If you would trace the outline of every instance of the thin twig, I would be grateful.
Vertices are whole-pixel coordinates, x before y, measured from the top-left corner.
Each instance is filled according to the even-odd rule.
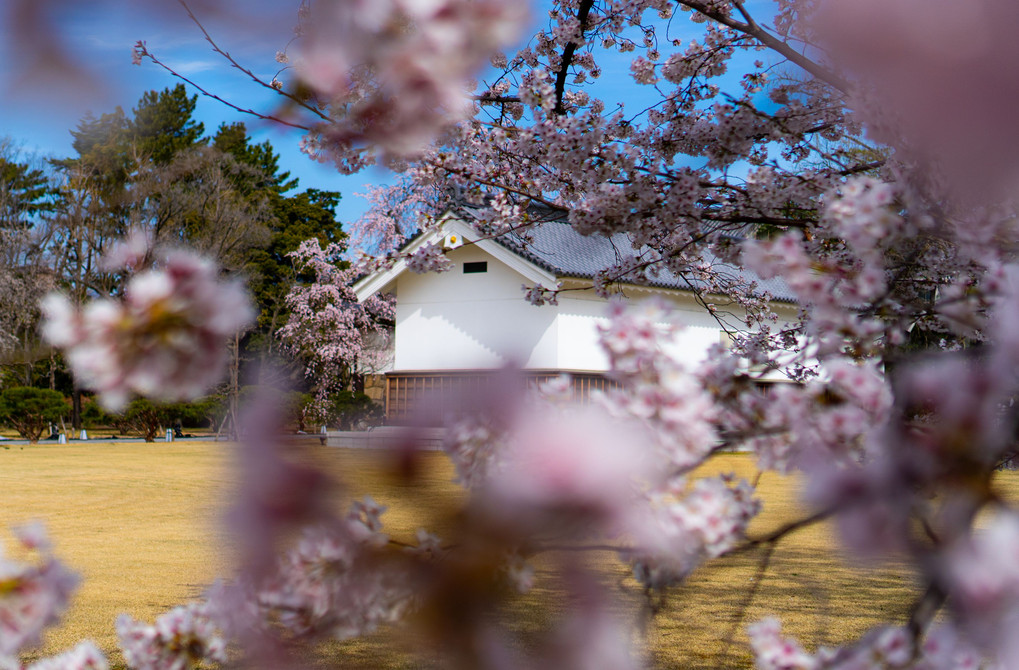
[[[919,648],[918,641],[932,621],[945,602],[947,596],[940,586],[931,581],[924,593],[916,602],[911,609],[910,619],[907,626],[914,642],[914,649]]]
[[[204,36],[205,40],[212,46],[213,50],[224,58],[235,68],[246,75],[258,84],[276,94],[284,97],[327,122],[332,122],[331,118],[293,94],[276,88],[256,75],[249,69],[242,66],[226,51],[217,44],[184,0],[178,0],[179,4],[184,8],[192,22],[197,26]]]
[[[215,100],[239,112],[250,115],[262,120],[269,121],[300,130],[311,131],[310,127],[291,122],[275,116],[261,113],[235,104],[207,90],[192,80],[176,71],[153,55],[145,48],[143,55],[175,77],[190,85],[200,93],[205,96]]]
[[[786,524],[765,536],[758,538],[748,540],[746,544],[729,553],[741,552],[765,544],[772,544],[784,538],[785,536],[801,529],[825,520],[835,513],[835,508],[827,508],[809,516]]]

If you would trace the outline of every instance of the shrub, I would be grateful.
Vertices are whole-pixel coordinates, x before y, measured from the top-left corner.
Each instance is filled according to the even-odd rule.
[[[125,418],[131,423],[132,427],[141,432],[146,442],[154,442],[161,426],[167,423],[166,414],[166,406],[157,404],[145,398],[137,398],[128,405],[124,413]]]
[[[179,420],[181,427],[196,428],[214,427],[218,418],[222,416],[224,405],[224,398],[217,396],[207,396],[191,402],[181,402],[164,405],[165,414],[170,423],[176,424]]]
[[[384,409],[381,405],[374,403],[368,395],[362,392],[342,391],[331,396],[331,413],[337,425],[340,430],[356,430],[378,425],[383,421],[385,414]]]
[[[309,420],[309,414],[313,412],[313,405],[314,399],[311,394],[295,391],[284,394],[283,399],[284,407],[283,414],[286,425],[294,427],[300,432],[307,432],[307,423]]]
[[[0,421],[12,427],[23,437],[35,444],[50,423],[57,421],[68,414],[68,407],[63,395],[55,391],[30,387],[14,387],[0,392]]]

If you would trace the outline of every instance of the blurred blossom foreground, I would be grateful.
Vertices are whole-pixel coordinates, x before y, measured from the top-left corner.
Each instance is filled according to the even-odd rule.
[[[1019,456],[1019,283],[1015,104],[1019,80],[1019,4],[1008,0],[774,0],[554,0],[534,9],[543,20],[531,36],[518,3],[483,0],[326,0],[302,4],[295,40],[277,55],[278,74],[264,82],[217,46],[219,53],[281,97],[280,116],[259,115],[304,131],[303,151],[347,174],[380,164],[398,172],[394,186],[372,190],[373,211],[348,228],[350,249],[315,238],[287,258],[301,277],[285,300],[289,319],[278,336],[303,363],[321,399],[367,370],[397,313],[392,297],[359,303],[350,283],[363,274],[393,270],[454,272],[448,241],[405,251],[418,235],[440,232],[447,215],[470,212],[471,238],[531,251],[538,225],[562,226],[612,247],[603,269],[526,283],[519,296],[544,310],[575,290],[603,299],[681,280],[691,308],[717,325],[718,338],[698,363],[682,363],[667,352],[679,319],[664,302],[613,301],[598,330],[611,384],[586,407],[571,406],[566,377],[527,392],[503,370],[489,387],[458,399],[462,412],[447,417],[444,447],[467,494],[442,525],[443,538],[423,527],[412,542],[394,541],[385,531],[382,507],[369,497],[335,510],[337,483],[277,438],[279,398],[264,394],[251,402],[236,460],[243,483],[226,518],[239,562],[197,602],[170,610],[151,625],[123,617],[116,623],[124,658],[132,669],[192,668],[207,663],[278,669],[306,667],[309,647],[397,626],[451,667],[628,669],[650,662],[638,640],[666,597],[709,560],[746,551],[764,576],[778,547],[812,524],[832,521],[847,556],[878,566],[894,560],[918,587],[904,613],[855,639],[792,639],[774,616],[743,625],[749,603],[735,617],[731,642],[765,670],[1019,669],[1019,512],[994,479]],[[158,252],[139,231],[106,257],[108,268],[131,278],[113,296],[82,305],[55,294],[44,301],[46,340],[63,350],[76,378],[115,410],[136,393],[167,400],[195,397],[221,376],[228,340],[255,317],[241,285],[189,251]],[[40,527],[18,531],[35,562],[0,561],[0,670],[23,667],[17,659],[65,609],[75,580],[56,560]],[[691,473],[726,449],[745,451],[762,469],[803,474],[803,514],[763,536],[748,536],[749,523],[763,509],[756,483],[727,475],[693,479]],[[536,635],[521,635],[511,618],[512,594],[540,587],[556,596],[557,615]],[[632,568],[643,607],[637,621],[623,618],[618,585],[604,578],[593,552],[609,552]],[[86,643],[30,668],[106,668],[101,652]],[[400,476],[413,483],[420,454],[412,433],[398,451]],[[139,41],[135,62],[173,69]],[[788,319],[775,310],[775,286],[789,289]]]

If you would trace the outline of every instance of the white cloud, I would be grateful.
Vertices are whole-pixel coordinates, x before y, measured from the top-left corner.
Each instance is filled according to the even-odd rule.
[[[188,75],[215,69],[222,66],[222,61],[208,60],[199,60],[194,60],[179,62],[175,62],[171,64],[174,70],[183,75]]]

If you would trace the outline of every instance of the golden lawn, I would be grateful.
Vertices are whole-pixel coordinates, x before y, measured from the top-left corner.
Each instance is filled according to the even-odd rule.
[[[121,611],[147,621],[174,605],[198,596],[206,585],[229,569],[230,557],[219,538],[218,517],[235,483],[230,470],[231,451],[225,443],[99,443],[0,447],[0,528],[34,518],[46,520],[60,557],[84,579],[62,626],[47,634],[43,653],[55,653],[88,636],[120,664],[112,622]],[[772,613],[783,618],[787,631],[808,641],[831,644],[851,640],[879,621],[902,621],[916,592],[908,574],[889,565],[853,568],[837,550],[830,526],[816,525],[796,532],[776,548],[766,572],[760,572],[762,551],[719,560],[696,572],[688,584],[670,594],[657,616],[644,621],[649,645],[643,650],[653,666],[692,668],[746,667],[749,662],[743,631],[745,623]],[[324,463],[348,484],[347,498],[369,494],[390,508],[385,517],[388,533],[409,540],[420,523],[441,516],[458,502],[459,489],[451,483],[452,468],[441,452],[424,453],[420,477],[413,486],[389,476],[390,464],[385,453],[312,446],[310,457]],[[766,508],[750,529],[752,535],[762,534],[804,514],[797,503],[798,479],[769,474],[762,477],[758,488]],[[405,655],[384,633],[361,640],[330,646],[328,654],[344,654],[346,664],[358,667],[420,667],[430,661]],[[541,585],[542,561],[537,587],[514,606],[521,635],[555,620],[557,596]],[[602,560],[611,579],[619,583],[625,606],[639,625],[642,600],[626,566],[607,556]],[[741,454],[717,458],[702,472],[732,472],[750,479],[756,474],[753,458]]]

